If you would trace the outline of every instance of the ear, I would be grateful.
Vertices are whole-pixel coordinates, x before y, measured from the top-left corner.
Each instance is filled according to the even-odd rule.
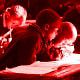
[[[49,24],[45,24],[45,28],[44,26],[45,31],[48,31],[50,26]]]

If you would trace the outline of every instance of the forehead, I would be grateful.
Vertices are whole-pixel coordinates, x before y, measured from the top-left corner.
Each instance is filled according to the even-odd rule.
[[[13,16],[7,15],[4,16],[6,21],[12,20],[16,21],[14,20],[19,20],[20,18],[20,17],[12,15]]]
[[[61,27],[61,23],[63,23],[59,20],[56,21],[50,24],[50,26],[49,30],[51,30],[51,31],[59,29]]]
[[[60,19],[56,21],[51,24],[55,27],[54,28],[56,27],[57,28],[59,28],[62,22]]]

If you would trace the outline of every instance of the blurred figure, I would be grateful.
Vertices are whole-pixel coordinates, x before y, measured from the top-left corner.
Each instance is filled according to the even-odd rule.
[[[77,35],[77,30],[75,26],[70,22],[63,22],[60,29],[59,28],[58,34],[54,40],[53,41],[54,47],[59,48],[61,49],[63,56],[64,57],[65,56],[69,56],[72,52],[73,54],[74,48],[74,42],[76,41]]]
[[[44,57],[47,53],[49,57],[50,58],[50,54],[49,49],[54,45],[51,44],[52,40],[56,37],[58,29],[59,29],[62,23],[62,19],[59,15],[58,13],[51,9],[44,9],[41,11],[40,12],[37,16],[36,19],[36,23],[40,28],[42,36],[44,41],[43,42],[44,46],[43,46],[41,51],[40,54],[36,55],[38,56],[38,60],[43,60],[46,58]],[[50,59],[50,60],[51,60],[52,59]]]
[[[25,9],[21,6],[19,5],[17,5],[10,7],[5,10],[3,15],[4,23],[3,23],[5,28],[8,28],[9,30],[9,32],[8,32],[1,37],[2,41],[5,37],[6,39],[9,35],[10,41],[10,42],[8,46],[5,50],[3,54],[0,54],[1,55],[0,58],[0,68],[3,69],[6,67],[12,67],[20,65],[29,64],[35,61],[35,57],[34,52],[35,51],[33,47],[36,45],[35,42],[36,41],[38,40],[35,40],[35,37],[38,35],[34,36],[32,36],[36,33],[34,32],[31,34],[32,31],[29,31],[28,33],[27,29],[28,25],[27,27],[25,23],[26,21],[27,13]],[[35,44],[34,46],[32,45]]]
[[[11,8],[10,7],[6,9],[5,12],[3,13],[3,27],[6,28],[7,30],[9,30],[8,32],[6,32],[6,34],[3,35],[3,34],[0,36],[0,40],[2,40],[2,43],[6,42],[7,40],[6,39],[7,39],[7,37],[8,37],[8,40],[10,42],[12,39],[11,33],[13,29],[19,26],[22,26],[25,25],[26,17],[27,17],[27,13],[26,10],[22,6],[18,5],[14,7],[13,5]],[[3,44],[3,46],[6,46]],[[24,14],[24,15],[23,14]],[[8,36],[9,36],[9,37]],[[5,40],[6,40],[6,41]],[[8,44],[8,43],[7,44]]]

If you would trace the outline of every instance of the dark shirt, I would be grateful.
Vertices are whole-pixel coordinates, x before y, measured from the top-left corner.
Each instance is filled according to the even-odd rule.
[[[11,42],[5,51],[4,55],[2,59],[0,59],[0,66],[1,68],[8,67],[12,67],[21,65],[25,65],[33,63],[36,59],[36,55],[40,49],[41,45],[40,44],[41,37],[40,39],[40,34],[37,33],[36,29],[30,26],[30,29],[29,27],[27,28],[19,28],[19,27],[14,29],[13,32],[12,38],[13,37]]]

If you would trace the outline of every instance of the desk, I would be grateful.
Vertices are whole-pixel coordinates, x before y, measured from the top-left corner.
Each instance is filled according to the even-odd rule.
[[[80,64],[73,64],[73,65],[71,65],[59,70],[59,68],[57,70],[54,71],[51,71],[52,72],[46,73],[46,74],[27,74],[27,73],[16,73],[16,72],[11,72],[7,70],[2,70],[2,71],[0,71],[0,78],[1,80],[63,80],[65,78],[65,80],[66,80],[66,78],[71,78],[71,77],[75,77],[76,78],[76,80],[80,80],[80,77],[79,76],[80,76]],[[71,79],[70,79],[71,80]],[[75,79],[74,80],[75,80]]]

